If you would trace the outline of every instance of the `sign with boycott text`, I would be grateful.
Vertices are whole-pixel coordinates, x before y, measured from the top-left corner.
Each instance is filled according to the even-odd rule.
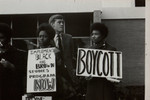
[[[122,79],[122,52],[118,51],[101,50],[99,49],[93,49],[79,48],[78,51],[77,62],[76,75],[79,76],[84,76],[101,77],[118,78]]]
[[[55,53],[53,52],[54,48],[45,48],[43,49],[37,49],[29,50],[28,52],[28,56],[27,73],[27,93],[36,92],[55,92],[56,90],[56,68],[55,57]]]

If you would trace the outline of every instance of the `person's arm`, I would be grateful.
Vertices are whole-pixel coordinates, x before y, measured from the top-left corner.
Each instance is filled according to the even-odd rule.
[[[119,83],[121,81],[115,78],[106,78],[107,80],[113,83]]]
[[[14,71],[15,69],[14,63],[13,65],[11,62],[10,62],[2,58],[0,62],[0,63],[3,67],[4,68],[10,69],[10,70]]]

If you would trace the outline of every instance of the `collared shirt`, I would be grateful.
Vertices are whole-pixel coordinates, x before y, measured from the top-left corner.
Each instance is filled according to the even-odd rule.
[[[59,48],[58,37],[58,35],[60,35],[61,43],[62,43],[62,34],[56,34],[55,33],[54,41],[57,48]],[[63,44],[61,44],[61,45],[62,45]]]
[[[62,48],[63,48],[63,46],[62,42],[63,42],[62,38],[62,34],[60,33],[61,34],[55,34],[54,40],[55,44],[56,47],[59,48],[59,44],[58,41],[59,43],[58,36],[59,35],[60,36]],[[65,69],[66,67],[66,65],[64,64]]]

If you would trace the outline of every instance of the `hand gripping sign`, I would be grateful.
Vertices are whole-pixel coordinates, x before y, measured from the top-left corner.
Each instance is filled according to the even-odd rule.
[[[27,93],[38,92],[55,92],[56,90],[56,68],[55,57],[55,53],[53,52],[54,48],[45,48],[43,49],[37,49],[29,50],[28,53],[28,57],[27,74]]]
[[[86,76],[99,77],[114,78],[121,79],[122,77],[122,52],[118,51],[109,51],[107,50],[93,49],[80,48],[78,49],[77,62],[76,75],[79,76]]]

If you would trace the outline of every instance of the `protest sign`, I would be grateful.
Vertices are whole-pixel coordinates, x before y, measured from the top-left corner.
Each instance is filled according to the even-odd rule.
[[[122,52],[118,51],[101,50],[97,49],[93,49],[79,48],[78,51],[77,62],[76,75],[79,76],[86,76],[99,77],[103,77],[118,78],[122,78]]]
[[[52,97],[50,96],[36,96],[30,97],[26,95],[23,95],[22,98],[22,100],[52,100]]]
[[[27,73],[27,93],[36,92],[55,92],[56,90],[56,69],[55,56],[54,51],[53,53],[54,48],[46,48],[44,49],[37,49],[29,50],[28,52],[28,56]]]

